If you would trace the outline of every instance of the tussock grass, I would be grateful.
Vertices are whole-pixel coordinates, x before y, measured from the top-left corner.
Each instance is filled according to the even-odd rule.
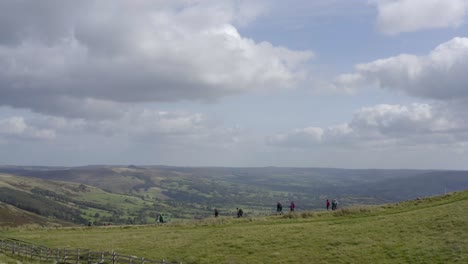
[[[289,219],[310,218],[316,217],[318,214],[317,212],[311,211],[304,211],[300,212],[289,212],[281,216],[283,218]]]
[[[373,211],[373,208],[368,206],[360,206],[358,207],[340,208],[340,209],[333,211],[332,214],[334,216],[360,216],[365,215]]]

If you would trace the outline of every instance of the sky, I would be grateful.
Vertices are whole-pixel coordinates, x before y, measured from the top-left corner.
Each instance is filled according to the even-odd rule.
[[[182,166],[261,166],[365,168],[468,169],[468,0],[96,0],[0,0],[0,164],[20,165],[76,166],[94,164],[174,165]]]

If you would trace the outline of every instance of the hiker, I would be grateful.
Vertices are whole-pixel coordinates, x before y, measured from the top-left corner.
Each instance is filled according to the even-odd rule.
[[[327,198],[326,203],[326,207],[327,211],[329,211],[330,203],[330,202]]]
[[[277,204],[277,214],[283,215],[281,214],[283,214],[282,211],[282,205],[279,201]]]
[[[332,204],[332,210],[336,210],[337,209],[338,203],[336,199],[333,199]]]
[[[157,222],[162,223],[164,223],[164,219],[162,214],[159,214],[157,217]]]
[[[237,209],[237,217],[239,218],[243,216],[243,210],[239,208],[235,208]]]
[[[218,217],[219,213],[218,209],[215,208],[214,211],[214,216],[217,217]]]
[[[290,207],[290,211],[293,212],[295,208],[295,206],[294,201],[291,201]]]

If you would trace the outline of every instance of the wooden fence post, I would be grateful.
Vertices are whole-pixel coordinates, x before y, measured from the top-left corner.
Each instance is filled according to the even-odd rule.
[[[11,252],[12,255],[16,255],[28,258],[37,262],[50,261],[54,260],[58,263],[74,263],[79,264],[87,262],[89,264],[94,263],[98,264],[109,263],[115,264],[119,263],[119,259],[119,254],[113,250],[110,252],[99,251],[101,252],[93,252],[86,248],[83,252],[80,248],[76,249],[76,260],[74,256],[75,249],[62,249],[58,248],[54,249],[46,247],[39,246],[32,244],[23,244],[12,239],[8,239],[6,240],[0,239],[0,252]],[[147,260],[143,257],[122,255],[120,263],[137,264],[153,263],[153,260]],[[167,264],[164,258],[161,262],[157,262],[163,264]],[[100,262],[99,259],[99,253],[100,255]],[[126,261],[128,257],[128,262]]]

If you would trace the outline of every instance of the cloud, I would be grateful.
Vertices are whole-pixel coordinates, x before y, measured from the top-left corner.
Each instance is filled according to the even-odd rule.
[[[235,127],[226,127],[219,121],[211,119],[204,114],[179,111],[162,111],[146,108],[135,107],[127,109],[119,118],[105,119],[67,118],[24,112],[24,116],[15,116],[0,120],[0,137],[4,143],[18,139],[37,139],[60,140],[67,138],[74,140],[81,139],[85,141],[90,138],[114,141],[119,143],[130,142],[138,142],[147,144],[182,145],[190,146],[201,145],[214,145],[229,146],[242,141],[242,129]]]
[[[0,141],[15,140],[19,139],[22,140],[49,140],[54,139],[56,135],[54,130],[48,129],[41,129],[37,127],[33,126],[25,121],[23,117],[11,117],[4,119],[0,119]]]
[[[443,107],[426,104],[415,103],[407,106],[382,104],[371,107],[365,107],[356,112],[350,122],[325,128],[317,127],[309,127],[275,135],[268,138],[268,143],[275,146],[299,148],[306,148],[314,146],[339,146],[343,147],[364,146],[372,146],[407,145],[414,146],[432,144],[455,144],[468,141],[468,127],[463,120],[452,114]]]
[[[121,118],[114,120],[103,120],[94,122],[90,121],[87,122],[87,129],[103,134],[111,135],[148,136],[158,137],[165,135],[177,136],[198,134],[209,126],[209,122],[205,116],[197,113],[171,112],[142,109],[127,111]]]
[[[356,65],[354,73],[338,76],[335,82],[336,86],[348,89],[354,89],[369,86],[395,91],[403,92],[411,96],[434,99],[443,101],[450,100],[468,99],[468,76],[465,71],[468,69],[468,38],[456,37],[449,41],[441,44],[425,56],[419,56],[408,54],[402,54],[397,56]]]
[[[382,32],[386,34],[393,35],[403,32],[412,32],[426,29],[443,28],[451,27],[454,28],[459,26],[463,23],[468,11],[468,1],[464,0],[375,0],[370,2],[376,6],[378,11],[377,22],[377,28]]]
[[[361,137],[368,135],[371,137],[375,136],[378,137],[382,135],[397,137],[405,137],[415,135],[438,133],[445,133],[458,130],[458,126],[456,122],[452,121],[439,109],[428,104],[418,104],[416,103],[409,106],[383,104],[372,107],[367,107],[363,108],[356,113],[349,125],[354,131],[358,132]]]
[[[280,89],[293,87],[308,75],[303,66],[314,54],[310,51],[295,51],[266,42],[258,42],[240,35],[236,27],[252,20],[262,12],[262,5],[247,1],[95,1],[58,1],[46,0],[39,3],[35,1],[1,1],[0,6],[2,21],[0,28],[0,105],[31,109],[37,112],[59,116],[107,118],[121,105],[148,102],[163,102],[183,100],[211,101],[230,95],[258,89]]]
[[[312,145],[316,145],[322,141],[322,137],[324,133],[324,129],[317,127],[305,127],[307,128],[294,129],[293,131],[283,134],[278,134],[268,138],[268,143],[273,145],[277,145],[293,147],[306,147]]]

